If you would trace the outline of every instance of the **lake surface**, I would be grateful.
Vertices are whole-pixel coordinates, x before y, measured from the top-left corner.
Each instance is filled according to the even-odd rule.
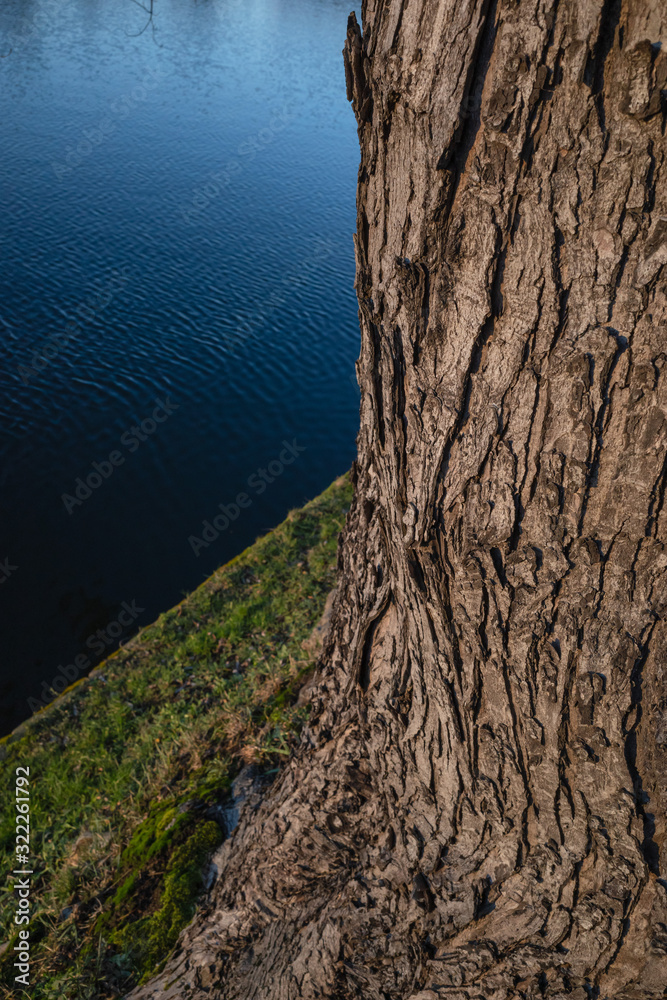
[[[0,733],[26,718],[49,686],[87,669],[304,501],[316,495],[353,462],[359,394],[353,372],[358,343],[352,238],[358,149],[354,119],[346,98],[341,54],[350,0],[155,0],[153,24],[132,0],[4,0],[0,9],[0,117],[4,146],[0,169],[0,473]]]

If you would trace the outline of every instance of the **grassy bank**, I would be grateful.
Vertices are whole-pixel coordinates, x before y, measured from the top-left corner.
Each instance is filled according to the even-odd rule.
[[[318,620],[335,581],[336,544],[353,491],[346,476],[220,570],[178,606],[164,614],[90,676],[24,725],[23,733],[0,747],[5,806],[0,834],[0,854],[5,874],[15,869],[15,768],[30,767],[32,889],[30,933],[31,973],[27,995],[38,1000],[118,998],[160,966],[194,911],[207,859],[223,837],[215,807],[229,801],[231,782],[245,763],[255,762],[262,770],[275,772],[289,753],[303,721],[304,710],[296,705],[297,691],[314,664],[303,645]],[[16,996],[14,960],[16,895],[9,875],[3,880],[0,939],[6,946],[0,962],[3,996]]]

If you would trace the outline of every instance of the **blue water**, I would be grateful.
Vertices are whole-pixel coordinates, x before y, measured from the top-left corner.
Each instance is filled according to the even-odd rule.
[[[0,455],[1,731],[26,717],[55,678],[84,671],[308,498],[352,464],[359,394],[353,374],[358,342],[352,235],[358,150],[353,115],[346,101],[341,51],[350,3],[325,0],[155,0],[153,24],[132,0],[4,0],[0,9],[0,118],[4,146],[0,166]]]

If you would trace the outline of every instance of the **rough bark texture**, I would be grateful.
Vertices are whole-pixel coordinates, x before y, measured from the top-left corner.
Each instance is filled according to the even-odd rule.
[[[664,996],[667,982],[667,899],[664,860],[667,813],[667,693],[665,678],[667,579],[667,354],[665,126],[667,3],[659,0],[365,0],[362,33],[351,17],[346,44],[346,83],[358,121],[361,150],[356,247],[362,346],[358,369],[362,398],[356,495],[340,550],[340,584],[312,720],[299,752],[261,803],[248,811],[217,859],[221,877],[160,978],[132,997],[297,1000],[364,998],[643,998]]]

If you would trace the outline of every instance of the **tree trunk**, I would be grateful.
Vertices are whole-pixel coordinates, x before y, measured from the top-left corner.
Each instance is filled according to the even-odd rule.
[[[340,548],[339,590],[310,723],[301,748],[259,807],[247,812],[220,855],[220,877],[207,905],[183,935],[165,973],[132,997],[280,1000],[327,998],[615,998],[663,997],[667,980],[667,896],[663,855],[667,818],[667,693],[665,682],[667,579],[667,297],[667,186],[664,182],[667,3],[654,0],[365,0],[362,35],[352,15],[345,50],[348,91],[357,117],[361,149],[356,250],[362,344],[358,370],[362,396],[355,499]]]

